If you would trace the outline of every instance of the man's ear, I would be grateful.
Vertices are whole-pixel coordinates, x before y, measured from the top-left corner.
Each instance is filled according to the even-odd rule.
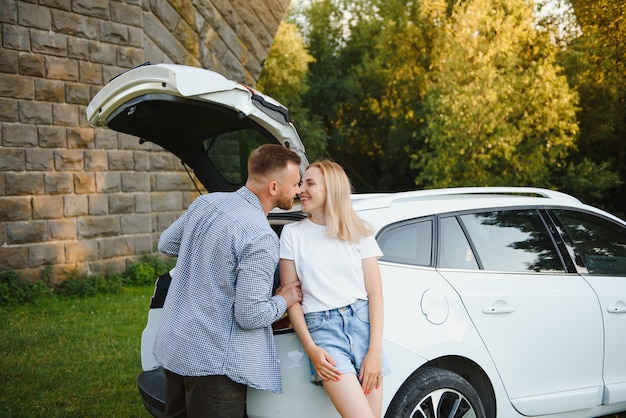
[[[268,183],[268,190],[270,194],[271,195],[273,196],[277,194],[278,188],[278,182],[274,180],[273,180]]]

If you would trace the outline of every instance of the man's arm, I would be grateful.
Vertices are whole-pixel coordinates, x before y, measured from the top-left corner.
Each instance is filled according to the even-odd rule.
[[[182,239],[185,223],[187,216],[188,216],[186,211],[185,213],[172,223],[160,236],[158,246],[158,250],[163,253],[172,256],[178,256]]]
[[[273,285],[278,256],[278,241],[276,235],[266,234],[247,246],[240,256],[237,271],[235,303],[235,318],[240,327],[247,329],[260,328],[269,326],[283,315],[288,307],[297,301],[301,301],[301,294],[298,283],[279,289],[276,296],[272,296]]]

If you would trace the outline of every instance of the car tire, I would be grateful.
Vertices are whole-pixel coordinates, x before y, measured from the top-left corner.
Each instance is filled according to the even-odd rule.
[[[443,369],[429,367],[415,372],[405,382],[394,396],[384,418],[439,418],[443,417],[466,418],[486,418],[484,406],[477,392],[468,381],[456,373]]]

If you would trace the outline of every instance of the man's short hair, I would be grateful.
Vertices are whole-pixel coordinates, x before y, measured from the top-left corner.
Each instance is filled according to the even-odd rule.
[[[254,178],[264,177],[277,171],[279,171],[287,167],[288,163],[293,163],[299,166],[301,163],[301,159],[299,155],[293,151],[283,146],[275,144],[264,144],[252,151],[248,159],[248,176]]]

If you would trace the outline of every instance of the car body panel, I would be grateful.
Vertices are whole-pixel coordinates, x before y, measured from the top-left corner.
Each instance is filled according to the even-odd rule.
[[[162,308],[150,309],[148,312],[148,316],[146,326],[142,332],[141,341],[141,356],[142,370],[146,371],[158,368],[159,366],[152,352],[155,340],[156,340],[157,327],[162,315]]]
[[[597,295],[603,320],[603,324],[605,343],[603,375],[606,387],[603,396],[603,404],[612,404],[626,401],[626,280],[622,277],[585,275],[584,279],[589,283]]]
[[[442,273],[457,291],[462,299],[468,314],[478,330],[497,368],[512,403],[522,414],[532,416],[562,412],[563,404],[567,404],[573,410],[589,408],[598,405],[598,397],[603,385],[602,377],[603,349],[602,316],[594,294],[586,282],[576,274],[509,273],[476,271],[448,271]],[[510,356],[517,351],[523,351],[523,357],[533,361],[519,361],[519,356]],[[545,396],[550,393],[550,402]]]
[[[254,389],[248,389],[248,406],[247,413],[249,418],[277,418],[282,417],[317,418],[321,417],[328,418],[340,417],[321,386],[310,383],[309,379],[310,375],[309,361],[295,333],[275,336],[279,354],[283,376],[284,393],[279,395]],[[389,404],[393,395],[408,376],[407,370],[415,370],[425,363],[425,359],[384,339],[383,349],[387,357],[391,370],[398,370],[386,376],[384,381],[383,410]]]
[[[309,417],[324,417],[333,418],[339,416],[322,387],[309,382],[310,374],[309,361],[299,340],[294,332],[275,336],[276,344],[281,365],[281,370],[283,382],[283,395],[249,388],[247,396],[247,414],[249,418]]]
[[[380,265],[383,282],[383,293],[385,300],[385,312],[384,341],[400,350],[420,355],[421,362],[408,363],[396,353],[385,352],[392,371],[384,380],[385,389],[383,407],[384,412],[400,386],[411,374],[427,364],[447,358],[466,359],[480,366],[492,381],[499,381],[499,375],[474,325],[464,313],[464,307],[457,293],[441,276],[435,269],[403,265],[381,261]]]

